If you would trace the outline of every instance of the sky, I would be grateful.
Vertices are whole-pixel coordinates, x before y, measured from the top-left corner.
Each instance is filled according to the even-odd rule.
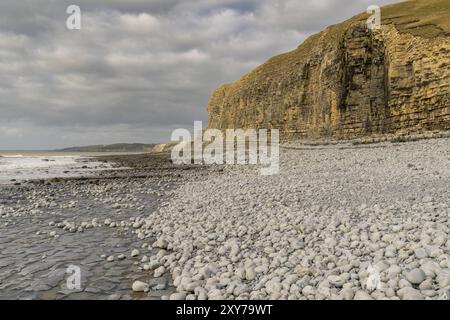
[[[274,55],[295,49],[308,36],[366,10],[369,5],[382,5],[396,1],[388,0],[198,0],[2,0],[0,6],[0,150],[51,149],[73,146],[127,142],[153,143],[170,141],[171,132],[178,127],[192,130],[194,120],[207,124],[206,106],[213,90],[225,83],[233,82]],[[81,30],[70,30],[66,27],[67,7],[74,4],[81,8]]]

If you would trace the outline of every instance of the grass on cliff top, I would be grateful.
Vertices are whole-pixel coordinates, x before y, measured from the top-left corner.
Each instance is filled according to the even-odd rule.
[[[411,0],[407,1],[403,1],[382,7],[381,10],[382,25],[393,24],[400,33],[409,33],[415,36],[430,38],[441,37],[446,37],[450,36],[450,0]],[[366,13],[362,13],[344,22],[330,27],[335,33],[346,29],[355,22],[365,22],[370,15]]]
[[[382,25],[393,24],[399,32],[427,38],[446,37],[450,36],[450,0],[408,0],[382,7],[381,11]],[[297,65],[306,57],[310,54],[317,45],[319,41],[331,45],[336,45],[348,28],[356,23],[364,23],[370,15],[364,12],[346,21],[329,27],[323,31],[313,35],[308,38],[295,50],[275,56],[270,59],[265,63],[249,73],[245,75],[237,82],[223,86],[229,89],[236,89],[242,85],[252,86],[252,82],[260,81],[261,77],[271,78],[289,71]]]
[[[387,24],[394,24],[400,32],[406,32],[418,36],[432,38],[440,36],[450,36],[450,0],[410,0],[390,5],[383,7],[381,11],[382,15],[382,23]]]

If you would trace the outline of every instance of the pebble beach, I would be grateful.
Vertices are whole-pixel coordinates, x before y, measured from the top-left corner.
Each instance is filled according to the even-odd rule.
[[[0,299],[136,299],[205,300],[328,299],[347,300],[389,299],[393,300],[424,299],[449,299],[450,290],[450,138],[442,138],[400,143],[385,142],[366,145],[343,144],[311,146],[293,143],[280,148],[280,173],[272,176],[260,176],[258,166],[174,166],[167,156],[146,155],[101,159],[130,170],[103,171],[98,177],[31,182],[0,187]],[[82,289],[73,291],[65,289],[67,265],[80,265],[82,272]]]

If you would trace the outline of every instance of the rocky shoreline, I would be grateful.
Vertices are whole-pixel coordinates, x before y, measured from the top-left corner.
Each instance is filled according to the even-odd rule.
[[[165,299],[245,299],[345,299],[389,299],[393,300],[428,299],[450,299],[450,139],[442,138],[402,143],[386,142],[368,146],[336,145],[313,147],[291,144],[281,152],[280,174],[268,177],[260,176],[255,168],[248,166],[225,167],[221,175],[210,175],[204,180],[190,179],[176,190],[168,205],[155,212],[140,228],[142,234],[155,236],[157,240],[153,246],[162,249],[165,254],[150,256],[151,266],[159,266],[154,272],[170,271],[177,293],[161,297]],[[146,289],[146,283],[139,283],[139,289]]]
[[[281,148],[280,174],[262,177],[255,166],[173,166],[167,154],[111,156],[96,159],[131,169],[100,172],[98,177],[38,181],[0,188],[0,298],[7,299],[254,299],[444,299],[450,296],[450,138],[442,138],[402,143],[385,142],[367,145],[344,144],[316,146],[292,143]],[[65,290],[67,265],[79,265],[82,271],[82,289]]]
[[[172,293],[169,275],[165,273],[156,278],[150,277],[140,264],[150,256],[159,252],[150,246],[153,241],[151,237],[143,237],[136,231],[145,218],[170,198],[174,188],[184,182],[183,174],[192,168],[177,168],[172,165],[167,155],[155,155],[144,154],[125,156],[106,156],[92,159],[113,163],[116,168],[130,168],[107,171],[99,171],[97,176],[29,181],[0,186],[0,299],[159,299],[162,295]],[[81,268],[81,289],[69,290],[66,283],[69,275],[67,268],[73,265]],[[143,280],[152,285],[146,293],[132,292],[132,283],[137,280]],[[197,167],[196,172],[201,176],[202,170]]]

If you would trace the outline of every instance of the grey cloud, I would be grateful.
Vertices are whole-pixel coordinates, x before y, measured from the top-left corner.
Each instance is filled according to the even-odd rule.
[[[156,142],[169,140],[172,129],[180,127],[191,128],[194,120],[207,120],[205,108],[211,91],[223,83],[233,81],[273,55],[295,48],[309,35],[360,12],[376,1],[380,5],[394,1],[344,0],[246,0],[210,0],[34,0],[22,1],[2,0],[0,4],[0,140],[0,149],[13,148],[52,148],[93,143],[108,143],[118,141]],[[78,4],[82,10],[82,30],[69,31],[65,27],[66,9],[69,4]]]

